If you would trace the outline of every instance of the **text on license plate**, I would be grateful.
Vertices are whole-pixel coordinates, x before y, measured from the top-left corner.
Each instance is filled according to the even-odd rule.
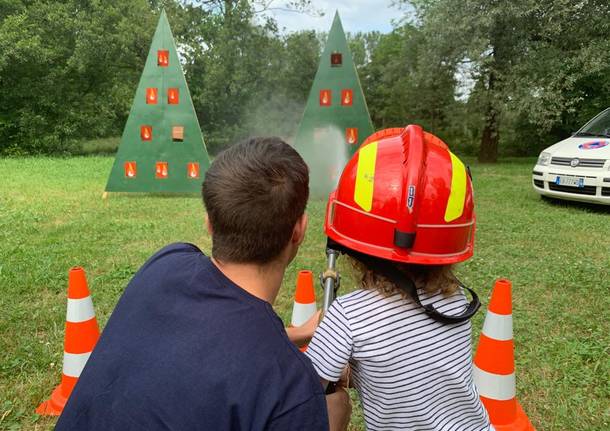
[[[556,176],[555,183],[555,184],[565,186],[570,186],[574,187],[583,188],[584,186],[584,178],[582,177],[570,176]]]

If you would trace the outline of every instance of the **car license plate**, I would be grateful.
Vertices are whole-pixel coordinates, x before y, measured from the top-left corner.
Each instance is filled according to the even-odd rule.
[[[555,183],[555,184],[564,186],[568,186],[582,188],[584,187],[584,178],[582,177],[570,176],[556,176]]]

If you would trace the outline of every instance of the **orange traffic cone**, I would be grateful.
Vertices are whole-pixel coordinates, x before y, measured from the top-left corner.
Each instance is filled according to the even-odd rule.
[[[474,380],[482,401],[489,414],[491,423],[497,431],[535,431],[527,416],[516,399],[516,384],[514,362],[514,356],[511,289],[512,285],[509,280],[499,279],[495,284],[474,360]]]
[[[313,282],[313,273],[310,271],[300,271],[298,274],[295,296],[292,315],[291,326],[300,326],[306,323],[317,311],[315,292]],[[301,347],[301,351],[305,351],[307,346]]]
[[[69,275],[67,312],[65,329],[63,369],[61,382],[52,393],[49,400],[42,403],[36,410],[36,414],[55,416],[60,415],[99,337],[99,330],[92,302],[87,285],[85,271],[78,266],[70,270]]]

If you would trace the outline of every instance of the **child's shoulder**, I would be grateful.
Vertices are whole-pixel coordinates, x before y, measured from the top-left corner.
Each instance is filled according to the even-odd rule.
[[[341,296],[337,298],[338,303],[344,308],[349,308],[357,304],[361,305],[364,303],[375,303],[379,301],[387,301],[394,297],[393,294],[391,298],[384,295],[378,291],[374,289],[368,289],[360,288]]]
[[[343,305],[351,302],[358,301],[376,296],[377,291],[368,289],[359,288],[338,297],[337,296],[337,300]]]

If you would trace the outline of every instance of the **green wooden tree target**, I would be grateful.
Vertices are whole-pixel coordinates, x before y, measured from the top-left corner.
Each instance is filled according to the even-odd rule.
[[[348,159],[358,148],[363,141],[374,132],[366,102],[338,12],[334,19],[307,102],[304,114],[296,135],[294,145],[304,158],[310,167],[311,182],[310,186],[313,196],[324,197],[335,185],[342,170]]]
[[[159,20],[121,141],[106,187],[107,192],[199,192],[203,175],[210,163],[209,158],[182,68],[179,61],[174,41],[167,17],[163,10]]]

